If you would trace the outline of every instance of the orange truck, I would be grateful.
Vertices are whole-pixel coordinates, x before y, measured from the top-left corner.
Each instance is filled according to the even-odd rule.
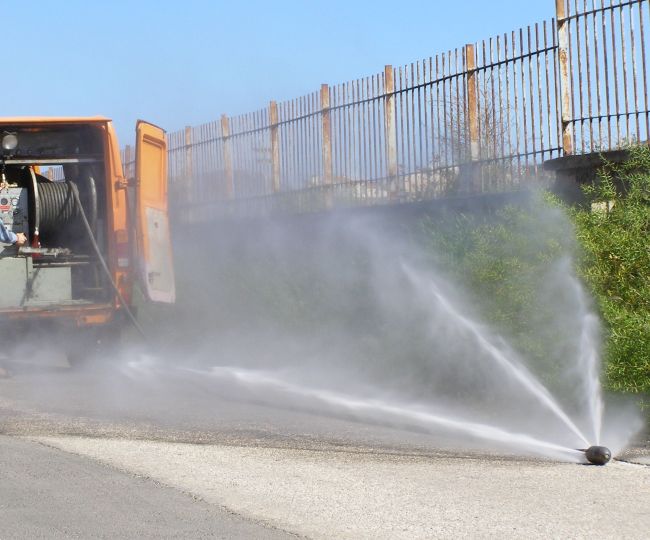
[[[153,302],[174,303],[175,289],[167,199],[167,150],[165,134],[161,128],[142,121],[137,122],[135,178],[127,179],[123,171],[118,142],[110,120],[102,117],[67,118],[0,118],[0,217],[6,231],[25,234],[28,240],[21,246],[9,243],[0,244],[0,328],[6,352],[9,343],[59,344],[72,362],[88,355],[94,347],[115,337],[130,319],[135,325],[133,301],[135,285],[139,285],[146,299]]]

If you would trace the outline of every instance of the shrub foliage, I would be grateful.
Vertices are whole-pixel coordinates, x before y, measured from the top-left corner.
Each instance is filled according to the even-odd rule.
[[[487,218],[471,214],[458,215],[451,220],[427,219],[424,224],[425,236],[433,251],[441,254],[443,265],[468,287],[486,319],[501,331],[510,335],[517,348],[535,364],[540,365],[542,373],[553,382],[553,366],[548,364],[548,337],[539,327],[539,310],[535,305],[539,282],[549,264],[570,251],[576,254],[576,270],[594,298],[605,327],[604,381],[609,390],[638,393],[650,393],[650,149],[646,147],[630,148],[628,159],[621,163],[606,163],[600,169],[594,182],[583,187],[586,203],[576,207],[565,207],[550,195],[545,198],[548,212],[563,210],[571,219],[575,234],[560,220],[546,219],[530,207],[505,206]]]
[[[650,392],[650,148],[636,147],[629,150],[629,158],[621,163],[606,163],[600,170],[596,182],[583,188],[590,206],[572,211],[578,238],[583,248],[581,270],[585,280],[598,300],[602,316],[608,328],[606,375],[608,384],[612,389],[633,392]]]

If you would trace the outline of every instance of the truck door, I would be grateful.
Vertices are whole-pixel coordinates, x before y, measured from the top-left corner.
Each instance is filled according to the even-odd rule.
[[[136,225],[140,275],[143,290],[148,299],[155,302],[173,303],[175,299],[175,283],[171,242],[168,214],[167,187],[167,147],[164,131],[158,127],[140,120],[136,124]]]

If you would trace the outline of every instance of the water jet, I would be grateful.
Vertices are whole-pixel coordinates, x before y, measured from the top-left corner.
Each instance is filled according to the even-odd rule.
[[[586,459],[592,464],[597,465],[604,465],[611,460],[611,451],[607,448],[603,446],[592,446],[584,450]]]

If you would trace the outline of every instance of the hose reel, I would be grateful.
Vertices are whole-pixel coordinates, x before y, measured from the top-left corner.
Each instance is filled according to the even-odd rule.
[[[70,184],[62,182],[45,182],[37,184],[39,201],[38,218],[40,233],[43,235],[59,230],[74,220],[78,215],[78,209],[72,191]]]
[[[85,237],[80,220],[80,212],[73,191],[73,184],[69,182],[58,182],[43,181],[33,182],[30,200],[30,214],[31,218],[30,231],[32,238],[36,238],[45,244],[63,246],[68,247],[70,243]],[[96,233],[97,211],[97,195],[95,181],[91,174],[80,178],[80,184],[78,188],[80,200],[94,234]]]

